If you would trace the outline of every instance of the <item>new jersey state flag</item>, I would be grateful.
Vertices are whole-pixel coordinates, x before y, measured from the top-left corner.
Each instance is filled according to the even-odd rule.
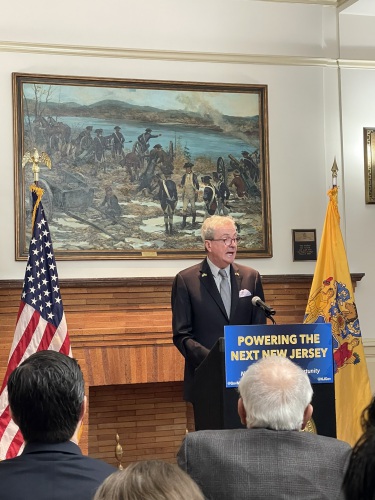
[[[8,400],[7,383],[10,373],[30,355],[41,350],[55,350],[67,355],[71,356],[71,347],[61,298],[56,266],[49,229],[41,201],[43,190],[33,185],[31,189],[33,198],[32,236],[29,248],[29,254],[13,342],[10,352],[7,369],[0,393],[0,460],[14,457],[21,453],[24,445],[23,437],[19,429],[10,416]]]
[[[362,433],[361,424],[361,412],[371,401],[371,392],[366,362],[350,273],[344,244],[340,227],[340,219],[337,200],[337,186],[328,191],[329,201],[314,276],[305,314],[304,323],[331,323],[333,339],[334,379],[336,406],[336,418],[337,438],[354,445]]]

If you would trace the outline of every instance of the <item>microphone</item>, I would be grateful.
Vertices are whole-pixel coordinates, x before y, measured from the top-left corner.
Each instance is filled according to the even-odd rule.
[[[272,308],[270,307],[257,296],[254,296],[252,299],[252,304],[255,306],[259,307],[264,311],[266,316],[268,317],[276,314],[276,311]]]

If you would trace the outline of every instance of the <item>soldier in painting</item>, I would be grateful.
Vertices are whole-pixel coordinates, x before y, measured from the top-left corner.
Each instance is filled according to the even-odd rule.
[[[125,141],[125,139],[124,135],[120,132],[121,128],[122,127],[116,126],[114,128],[115,132],[112,133],[112,157],[115,158],[119,158],[119,157],[123,158],[124,154],[123,150]]]
[[[215,187],[211,184],[212,177],[208,175],[202,177],[202,183],[204,184],[203,199],[205,206],[205,212],[204,221],[208,217],[215,214],[217,210],[217,191]]]
[[[178,197],[176,184],[171,178],[172,170],[167,170],[164,175],[166,180],[160,180],[159,198],[160,202],[164,215],[165,231],[167,235],[172,235],[174,230],[173,227],[173,219],[175,210],[177,203]]]
[[[75,140],[75,147],[76,145],[75,153],[76,157],[80,156],[85,156],[92,151],[93,137],[92,139],[91,133],[93,128],[94,127],[90,125],[85,127],[85,130],[81,131],[77,138]]]
[[[103,209],[104,214],[111,218],[114,218],[120,216],[122,212],[122,208],[119,204],[117,196],[113,192],[112,188],[108,185],[105,189],[105,197],[101,205]]]
[[[161,136],[162,134],[153,135],[152,133],[152,129],[150,128],[146,128],[144,133],[143,133],[137,137],[138,141],[142,149],[142,153],[145,154],[149,148],[149,140],[152,138],[156,138]]]
[[[182,177],[181,181],[180,186],[183,190],[182,196],[183,204],[183,209],[182,211],[183,219],[181,227],[185,228],[186,224],[187,212],[188,206],[190,205],[192,213],[192,223],[194,227],[196,220],[196,208],[195,204],[197,200],[199,188],[199,184],[198,179],[196,174],[192,172],[194,164],[190,162],[184,164],[185,173]]]
[[[230,192],[229,188],[225,183],[222,175],[215,171],[212,173],[213,181],[217,191],[217,204],[218,202],[217,213],[219,215],[229,215],[229,210],[227,205],[230,196]]]
[[[95,159],[96,162],[101,163],[104,161],[104,155],[106,147],[106,141],[102,134],[103,134],[103,129],[100,128],[95,130],[96,136],[94,139],[94,143]]]

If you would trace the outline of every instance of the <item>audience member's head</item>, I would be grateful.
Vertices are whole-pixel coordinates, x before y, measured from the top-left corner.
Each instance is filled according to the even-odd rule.
[[[19,427],[26,442],[60,443],[70,440],[77,442],[77,433],[86,408],[83,374],[76,360],[56,351],[49,350],[47,351],[40,351],[32,355],[11,373],[7,384],[9,403],[13,419]]]
[[[134,463],[128,466],[125,470],[116,472],[110,475],[99,488],[93,500],[205,500],[199,488],[191,478],[177,466],[169,463],[157,460],[148,460]]]
[[[344,489],[347,500],[355,499],[362,500],[373,500],[375,497],[375,396],[372,401],[363,412],[361,420],[363,434],[353,448],[349,463],[344,480]]]
[[[300,430],[304,428],[312,413],[311,401],[313,392],[308,376],[300,367],[285,357],[277,356],[270,356],[262,359],[251,365],[241,378],[239,385],[240,398],[238,408],[242,423],[248,427],[268,428],[276,430]]]

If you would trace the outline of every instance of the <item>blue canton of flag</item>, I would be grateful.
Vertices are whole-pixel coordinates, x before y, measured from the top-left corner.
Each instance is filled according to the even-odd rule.
[[[33,234],[30,242],[29,255],[23,287],[22,298],[24,302],[28,304],[38,311],[42,318],[51,323],[57,328],[63,318],[63,309],[57,273],[56,265],[48,224],[44,214],[44,210],[40,202],[36,214]]]

